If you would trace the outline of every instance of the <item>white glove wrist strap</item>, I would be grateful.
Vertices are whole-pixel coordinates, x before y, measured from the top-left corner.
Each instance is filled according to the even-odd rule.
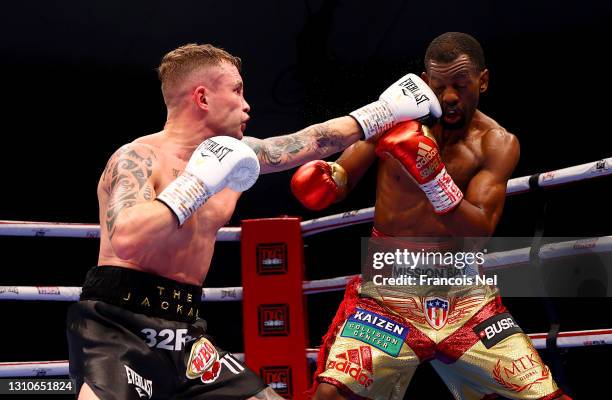
[[[375,135],[391,128],[395,123],[395,118],[388,104],[383,100],[379,100],[360,108],[348,114],[357,120],[363,131],[366,140]]]
[[[187,219],[203,204],[207,201],[210,196],[210,192],[206,187],[204,183],[201,179],[187,171],[185,171],[165,188],[157,198],[172,210],[178,218],[179,226],[182,226]]]
[[[458,205],[463,197],[463,193],[456,185],[444,167],[437,176],[432,180],[421,185],[420,186],[433,206],[436,213],[439,214],[444,214],[452,210]]]

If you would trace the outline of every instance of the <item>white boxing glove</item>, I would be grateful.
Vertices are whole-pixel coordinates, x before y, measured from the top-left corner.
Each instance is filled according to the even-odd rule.
[[[249,146],[237,139],[227,136],[216,136],[205,140],[199,145],[193,153],[183,173],[172,182],[158,195],[157,200],[161,201],[173,211],[181,225],[203,204],[214,194],[226,187],[239,192],[249,189],[257,181],[260,166],[257,156]]]
[[[363,131],[366,140],[373,136],[386,131],[399,122],[410,120],[418,120],[423,121],[432,116],[436,118],[440,117],[442,113],[441,107],[434,93],[424,81],[415,74],[410,73],[401,78],[384,91],[379,98],[379,100],[353,111],[350,115],[357,120]]]

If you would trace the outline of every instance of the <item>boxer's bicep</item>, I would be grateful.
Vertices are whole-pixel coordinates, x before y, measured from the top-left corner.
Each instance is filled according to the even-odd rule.
[[[368,141],[358,141],[350,146],[344,151],[336,162],[344,168],[347,174],[347,187],[348,191],[352,190],[363,176],[365,173],[376,159],[375,149],[376,144]]]
[[[496,226],[502,213],[506,195],[507,183],[518,161],[520,153],[518,141],[515,136],[503,130],[493,130],[484,135],[482,147],[484,160],[483,166],[479,172],[471,179],[465,194],[465,200],[482,209],[485,214],[491,221],[493,226]]]
[[[505,200],[506,186],[507,181],[500,181],[490,170],[484,169],[475,174],[477,175],[472,178],[463,199],[481,209],[489,223],[494,227],[496,226],[502,213]]]
[[[122,210],[132,207],[139,203],[153,201],[156,196],[152,179],[153,173],[157,163],[157,158],[153,149],[147,145],[135,144],[129,144],[122,147],[112,156],[108,162],[102,178],[104,190],[108,193],[108,201],[105,212],[105,222],[108,232],[112,236],[117,218]]]

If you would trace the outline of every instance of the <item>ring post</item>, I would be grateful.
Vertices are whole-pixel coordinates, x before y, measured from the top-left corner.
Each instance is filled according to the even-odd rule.
[[[247,219],[242,222],[241,246],[242,256],[243,307],[245,362],[252,369],[259,373],[263,380],[280,395],[289,399],[306,399],[306,392],[309,386],[309,374],[305,348],[308,346],[305,304],[302,283],[304,277],[303,246],[300,222],[300,218]]]

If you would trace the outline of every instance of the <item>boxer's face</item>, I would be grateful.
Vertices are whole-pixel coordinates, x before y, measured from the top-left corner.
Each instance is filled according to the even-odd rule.
[[[488,70],[479,71],[466,55],[461,55],[451,63],[441,63],[431,60],[428,64],[424,79],[429,85],[437,96],[442,108],[443,112],[440,122],[445,129],[462,129],[468,125],[477,109],[480,93],[486,91],[488,84]]]
[[[215,67],[211,74],[206,97],[209,112],[207,122],[208,126],[218,135],[226,135],[241,139],[246,128],[246,124],[250,117],[248,114],[250,107],[244,98],[243,93],[243,82],[239,72],[235,66],[229,63],[224,63]]]

